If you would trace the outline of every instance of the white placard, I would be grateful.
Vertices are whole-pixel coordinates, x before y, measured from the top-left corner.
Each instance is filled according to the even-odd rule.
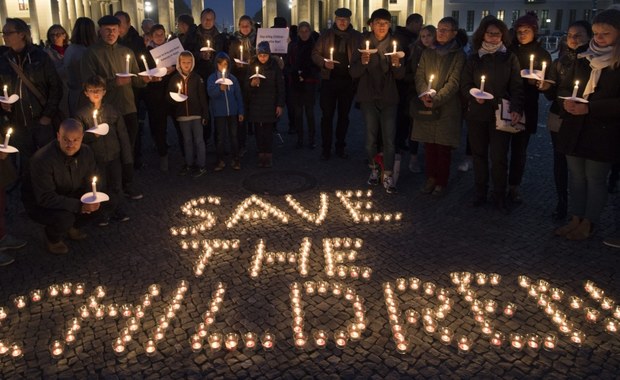
[[[168,67],[177,65],[177,57],[184,49],[178,38],[176,38],[169,41],[162,45],[150,50],[151,55],[156,62],[159,58],[159,61],[158,67]]]
[[[271,53],[282,54],[286,54],[288,46],[289,30],[288,28],[259,28],[257,31],[257,37],[256,39],[257,47],[260,42],[264,41],[268,41],[270,45]]]

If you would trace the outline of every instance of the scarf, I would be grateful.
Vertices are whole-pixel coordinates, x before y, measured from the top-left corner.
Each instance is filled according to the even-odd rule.
[[[393,51],[393,48],[391,43],[392,39],[391,40],[389,33],[380,43],[372,33],[369,38],[372,47],[373,45],[378,51],[379,61],[381,69],[384,74],[388,72],[390,68],[391,64],[391,57],[385,55],[385,53],[389,53]]]
[[[584,57],[589,60],[591,69],[590,76],[583,93],[583,98],[587,99],[589,95],[594,92],[603,69],[611,65],[612,53],[614,46],[609,46],[604,48],[597,46],[593,38],[590,42],[588,50],[578,55],[579,59]]]
[[[506,52],[506,48],[502,42],[501,42],[497,44],[493,44],[483,41],[481,47],[478,51],[479,57],[481,57],[485,55],[486,54],[493,54],[499,51],[499,52],[503,53]]]
[[[437,43],[434,44],[436,50],[438,55],[441,56],[447,55],[449,53],[458,46],[458,42],[454,39],[442,45]]]
[[[351,31],[353,28],[351,25],[344,31],[339,30],[334,22],[333,28],[334,32],[339,38],[339,44],[337,47],[337,52],[341,54],[348,54],[347,47],[348,44],[351,37]]]

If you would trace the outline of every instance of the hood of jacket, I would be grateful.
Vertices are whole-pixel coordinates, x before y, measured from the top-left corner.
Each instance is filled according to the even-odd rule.
[[[181,54],[178,55],[177,60],[177,64],[176,68],[180,75],[184,78],[185,78],[194,70],[195,64],[195,59],[193,55],[190,51],[185,50],[181,53],[189,53],[190,58],[191,56],[192,63],[190,71],[190,73],[183,73],[183,72],[181,68],[180,60]]]

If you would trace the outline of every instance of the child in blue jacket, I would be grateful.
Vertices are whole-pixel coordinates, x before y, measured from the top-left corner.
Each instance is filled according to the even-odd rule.
[[[216,148],[217,160],[215,171],[220,171],[224,169],[225,141],[227,133],[230,143],[231,151],[233,158],[232,166],[234,170],[240,170],[239,148],[237,136],[238,128],[238,124],[244,121],[244,111],[242,94],[238,79],[230,73],[230,58],[225,52],[219,52],[214,59],[218,69],[208,77],[207,84],[207,92],[210,99],[211,114],[214,118],[215,131],[216,135]],[[233,84],[216,83],[219,79]]]

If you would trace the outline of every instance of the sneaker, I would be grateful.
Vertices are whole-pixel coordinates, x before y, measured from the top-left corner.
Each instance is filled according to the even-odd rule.
[[[460,163],[458,167],[458,171],[465,172],[466,172],[472,169],[473,167],[472,159],[469,157],[467,158],[466,158]]]
[[[0,267],[9,265],[15,261],[15,260],[13,257],[6,253],[2,252],[0,252]]]
[[[70,239],[75,241],[82,240],[86,239],[88,235],[84,233],[80,230],[78,228],[72,227],[68,230],[67,235]]]
[[[420,188],[420,192],[424,194],[431,194],[434,190],[436,185],[436,181],[435,178],[428,178],[425,184],[425,185]]]
[[[386,175],[383,179],[383,184],[385,189],[388,194],[393,194],[397,192],[397,190],[395,186],[393,177],[390,175]]]
[[[415,156],[411,156],[408,167],[409,167],[409,170],[413,173],[421,173],[422,170],[421,169],[419,161],[417,157]]]
[[[609,237],[608,237],[603,240],[603,244],[604,244],[607,246],[615,248],[620,248],[620,236],[611,236]]]
[[[2,251],[12,249],[19,249],[24,247],[27,243],[26,241],[22,240],[20,240],[11,235],[7,234],[1,239],[0,240],[0,251]]]
[[[234,160],[232,164],[233,171],[234,170],[239,170],[241,169],[240,165],[240,161],[238,160]]]
[[[222,171],[225,167],[226,166],[224,161],[219,161],[216,166],[215,165],[214,171],[219,172],[217,171]]]
[[[178,173],[179,176],[185,176],[190,173],[190,167],[188,165],[184,165]]]
[[[206,174],[207,170],[205,167],[200,167],[196,169],[196,170],[192,176],[194,178],[198,178]]]
[[[54,242],[47,241],[47,248],[49,252],[55,255],[63,255],[68,253],[69,249],[65,243],[61,240],[59,241],[54,243]]]
[[[375,186],[379,184],[379,172],[377,169],[373,169],[372,168],[371,173],[367,182],[370,185]]]
[[[143,194],[132,185],[128,184],[124,190],[125,196],[133,200],[139,200],[143,198]]]

